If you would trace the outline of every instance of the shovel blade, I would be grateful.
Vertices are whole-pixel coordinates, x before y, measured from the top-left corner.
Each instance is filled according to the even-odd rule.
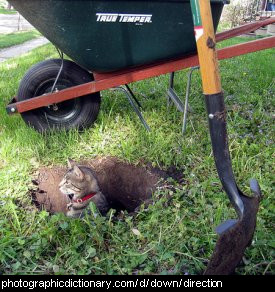
[[[220,235],[231,228],[235,226],[238,222],[238,220],[234,219],[230,219],[221,224],[216,228],[216,233]]]
[[[256,225],[256,219],[260,200],[260,196],[251,197],[242,196],[242,200],[244,203],[244,216],[236,223],[231,220],[227,223],[220,229],[221,233],[216,244],[214,252],[211,258],[204,275],[228,275],[234,272],[236,267],[241,260],[244,254],[246,247],[251,244],[255,229]]]

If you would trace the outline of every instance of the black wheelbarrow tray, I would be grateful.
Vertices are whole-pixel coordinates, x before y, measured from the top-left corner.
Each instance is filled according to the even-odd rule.
[[[215,44],[220,41],[253,31],[261,27],[275,22],[275,18],[269,18],[242,26],[214,35],[219,22],[223,7],[230,1],[220,0],[153,0],[149,1],[133,0],[108,1],[78,0],[10,0],[9,2],[35,27],[56,46],[60,54],[61,59],[47,60],[33,66],[26,74],[20,83],[18,94],[7,107],[8,114],[20,113],[27,124],[41,132],[57,128],[76,128],[81,129],[91,125],[97,117],[100,103],[100,91],[124,85],[129,89],[128,84],[133,82],[200,65],[206,102],[214,157],[219,176],[225,191],[237,213],[237,219],[229,220],[221,225],[217,230],[220,235],[213,255],[207,267],[206,274],[225,274],[232,273],[252,239],[256,223],[256,216],[261,195],[259,185],[255,180],[251,180],[251,187],[254,197],[247,197],[239,190],[234,177],[228,147],[228,139],[226,129],[226,115],[216,59],[220,60],[275,47],[275,37],[260,39],[224,48],[216,51]],[[62,59],[64,52],[72,61]],[[215,78],[206,78],[212,74]]]

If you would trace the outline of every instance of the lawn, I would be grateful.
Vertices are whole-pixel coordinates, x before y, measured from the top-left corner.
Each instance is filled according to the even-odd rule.
[[[94,126],[80,134],[75,131],[56,133],[44,136],[27,127],[19,116],[8,117],[4,107],[16,93],[21,78],[31,65],[48,58],[58,57],[52,45],[47,45],[25,55],[0,64],[0,246],[0,273],[7,274],[195,274],[202,273],[213,250],[217,237],[214,231],[215,226],[234,215],[217,175],[212,154],[199,73],[195,72],[190,103],[193,110],[189,117],[186,135],[182,136],[181,131],[182,116],[174,107],[167,109],[165,97],[169,79],[167,75],[135,83],[131,87],[145,108],[144,115],[153,132],[148,133],[139,122],[123,94],[109,90],[102,92],[101,112]],[[228,114],[228,129],[233,166],[240,189],[249,194],[248,180],[253,177],[259,180],[264,196],[259,212],[256,232],[251,246],[247,249],[242,264],[235,270],[239,274],[274,274],[274,144],[275,48],[223,61],[221,61],[221,73]],[[174,166],[184,175],[184,183],[180,185],[171,179],[172,190],[157,190],[154,195],[155,203],[147,209],[142,208],[136,216],[125,215],[123,220],[115,220],[111,211],[107,217],[87,216],[83,219],[71,220],[60,214],[51,216],[45,211],[39,212],[32,204],[28,193],[33,175],[40,166],[65,165],[68,157],[78,161],[106,155],[116,156],[131,163],[145,165],[149,163],[164,169]],[[183,98],[187,70],[176,74],[176,90]],[[224,44],[234,44],[244,40],[236,38]],[[133,227],[140,232],[133,232]]]
[[[4,8],[1,8],[0,6],[0,14],[14,14],[18,13],[14,10],[8,10]]]
[[[6,9],[7,5],[7,1],[0,0],[0,14],[15,14],[17,13],[14,9],[8,10],[10,9]]]
[[[2,49],[7,48],[12,46],[21,44],[25,42],[41,36],[39,32],[35,30],[31,30],[33,31],[20,32],[5,34],[0,34],[0,49]]]
[[[0,6],[0,14],[16,14],[16,11],[14,10],[8,10],[4,8],[1,8]]]

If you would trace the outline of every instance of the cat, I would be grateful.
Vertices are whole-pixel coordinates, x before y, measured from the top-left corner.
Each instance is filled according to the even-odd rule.
[[[84,211],[87,207],[91,201],[94,202],[100,213],[105,216],[109,209],[109,205],[106,198],[100,190],[96,176],[93,170],[85,166],[81,166],[77,165],[74,161],[68,159],[68,166],[69,170],[65,174],[62,180],[59,185],[59,189],[63,194],[67,195],[71,202],[67,204],[67,210],[66,214],[68,217],[77,218],[82,216]]]

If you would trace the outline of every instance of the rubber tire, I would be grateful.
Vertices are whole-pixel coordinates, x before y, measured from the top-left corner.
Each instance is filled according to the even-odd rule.
[[[59,108],[66,107],[74,113],[70,115],[62,115],[57,112],[51,117],[49,108],[45,107],[22,113],[22,117],[25,122],[39,132],[46,132],[50,130],[62,129],[66,130],[75,129],[82,130],[91,126],[96,119],[98,115],[100,107],[100,93],[98,92],[67,101],[57,104]],[[20,84],[17,97],[19,102],[25,100],[50,92],[61,66],[61,59],[51,59],[39,63],[30,68],[23,78]],[[75,63],[68,60],[64,60],[64,66],[56,86],[63,89],[89,82],[93,81],[93,76]],[[47,87],[47,91],[43,87]]]

